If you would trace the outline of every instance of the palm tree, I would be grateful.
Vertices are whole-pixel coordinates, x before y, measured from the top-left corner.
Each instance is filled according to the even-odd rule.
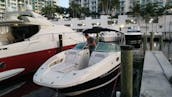
[[[108,14],[109,4],[109,0],[101,0],[99,5],[101,6],[100,9],[101,10],[103,14]]]
[[[46,16],[49,20],[50,19],[54,18],[56,10],[56,7],[54,6],[49,5],[47,6],[42,8],[41,10],[41,14],[45,15],[45,18]]]
[[[89,8],[83,7],[81,7],[81,14],[84,16],[88,16],[86,17],[90,16],[90,12]]]
[[[141,9],[141,15],[143,19],[144,19],[147,24],[150,19],[154,14],[154,7],[152,3],[148,3],[148,4],[142,6]]]
[[[110,9],[111,14],[113,9],[116,14],[120,7],[120,1],[118,0],[111,0],[110,5],[109,9],[110,7],[111,11]]]
[[[73,17],[78,17],[78,15],[79,15],[81,10],[81,6],[73,1],[70,3],[70,7],[69,8],[71,12],[72,10],[72,17],[75,18]]]
[[[154,18],[156,16],[156,12],[157,4],[149,3],[146,4],[141,6],[141,16],[145,21],[146,27],[146,31],[144,35],[144,39],[145,43],[148,43],[147,42],[147,25],[151,18]],[[144,49],[146,50],[147,48],[146,44],[145,45]]]
[[[102,13],[105,14],[111,14],[113,9],[115,10],[116,13],[116,11],[119,7],[119,2],[120,4],[119,0],[100,0],[99,6],[101,6],[99,8]]]
[[[133,17],[136,17],[136,21],[139,25],[140,23],[139,22],[141,15],[141,5],[139,3],[135,3],[134,1],[132,8],[131,6],[131,15],[133,15]]]

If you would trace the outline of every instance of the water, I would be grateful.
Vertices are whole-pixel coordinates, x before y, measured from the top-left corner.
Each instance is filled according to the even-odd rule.
[[[61,95],[58,96],[57,92],[53,89],[48,88],[39,86],[33,83],[32,79],[33,75],[34,74],[30,74],[23,76],[17,79],[8,80],[0,83],[0,97],[63,97],[65,96]],[[137,58],[134,61],[134,97],[138,97],[139,91],[140,81],[138,80],[142,77],[137,75],[141,75],[141,71],[143,59],[143,56],[140,55],[140,50],[136,50],[135,58]],[[76,96],[79,97],[111,97],[112,89],[114,85],[114,83],[113,83],[109,85],[100,89],[89,92],[82,95]],[[172,64],[172,43],[164,43],[163,53],[164,51],[164,53],[171,62]],[[158,50],[159,48],[159,43],[157,42],[155,42],[154,47],[155,50]],[[119,88],[119,83],[118,86]],[[118,88],[117,90],[119,90]],[[149,44],[148,45],[149,47]]]
[[[7,82],[0,84],[0,97],[66,97],[62,95],[61,94],[59,95],[56,91],[56,90],[44,87],[39,86],[35,84],[32,82],[32,78],[33,74],[30,74],[25,77],[20,78],[16,80],[11,80]],[[95,90],[81,95],[75,97],[111,97],[112,89],[114,85],[114,83],[112,83],[100,89]],[[11,82],[13,83],[10,83]]]
[[[166,56],[169,60],[172,65],[172,43],[165,43],[164,46],[163,50],[162,50]]]

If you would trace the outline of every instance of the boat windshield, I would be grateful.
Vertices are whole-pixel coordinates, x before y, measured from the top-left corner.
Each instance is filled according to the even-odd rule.
[[[116,52],[120,51],[120,49],[119,45],[112,43],[107,43],[99,42],[96,47],[95,51],[100,52]]]
[[[75,46],[74,49],[80,50],[85,48],[86,44],[85,41],[84,43],[80,43]]]

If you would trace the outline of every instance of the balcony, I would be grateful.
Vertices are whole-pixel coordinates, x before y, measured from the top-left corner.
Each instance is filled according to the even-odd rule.
[[[0,4],[0,9],[5,9],[5,5]]]

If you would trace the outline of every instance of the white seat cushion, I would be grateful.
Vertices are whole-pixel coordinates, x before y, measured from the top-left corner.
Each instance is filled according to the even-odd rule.
[[[90,66],[95,64],[99,62],[105,58],[108,54],[103,52],[93,52],[90,58],[88,66],[89,65]]]

